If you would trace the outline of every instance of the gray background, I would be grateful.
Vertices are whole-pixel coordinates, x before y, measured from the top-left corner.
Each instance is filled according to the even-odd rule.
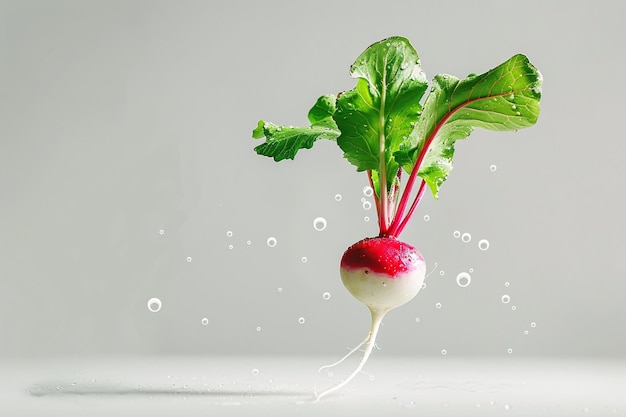
[[[365,175],[356,173],[332,142],[319,143],[292,162],[277,163],[254,154],[250,133],[259,118],[292,125],[306,123],[306,113],[319,95],[353,88],[347,68],[369,44],[391,35],[407,36],[417,50],[429,80],[437,73],[463,75],[487,70],[519,52],[527,54],[544,75],[543,111],[535,128],[498,134],[479,130],[457,148],[455,168],[436,202],[428,195],[402,238],[420,249],[434,271],[415,301],[387,315],[378,343],[385,354],[448,355],[519,355],[621,355],[625,352],[624,265],[623,129],[626,61],[623,54],[625,5],[617,1],[572,2],[518,1],[429,1],[345,2],[321,0],[312,2],[106,1],[0,1],[0,355],[166,353],[191,354],[338,354],[367,334],[369,313],[342,288],[337,269],[342,251],[353,242],[376,231],[372,212],[360,207]],[[473,268],[471,286],[459,288],[454,277]],[[157,314],[147,310],[146,301],[158,296],[164,305]],[[319,233],[311,225],[317,215],[327,218],[328,228]],[[473,234],[468,244],[452,237],[455,230]],[[492,243],[488,251],[479,251],[477,241],[484,238]],[[264,242],[272,235],[279,243],[272,249]],[[508,305],[500,301],[505,293],[512,298]]]

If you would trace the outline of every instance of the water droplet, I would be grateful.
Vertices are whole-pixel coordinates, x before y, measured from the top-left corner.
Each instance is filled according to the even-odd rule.
[[[471,273],[475,272],[474,271],[474,269],[473,268],[469,268],[468,272],[469,271]]]
[[[323,299],[325,300],[329,300],[331,298],[331,294],[328,292],[324,292],[322,296]]]
[[[365,186],[363,189],[363,194],[368,197],[373,195],[373,190],[371,186]]]
[[[442,304],[438,302],[435,304],[435,306],[438,310],[439,309],[442,307]]]
[[[513,111],[514,110],[518,108],[517,107],[514,103],[511,107]]]
[[[457,284],[461,287],[466,287],[470,285],[471,281],[471,275],[466,272],[462,272],[457,275],[456,280]]]
[[[508,348],[507,351],[510,355],[511,354],[513,353],[513,349],[512,348]]]
[[[416,317],[415,320],[415,322],[419,323],[420,322],[420,318],[418,317]]]
[[[364,210],[370,210],[372,206],[371,202],[367,201],[365,201],[362,206]]]
[[[147,305],[148,309],[152,312],[157,312],[161,309],[162,305],[161,299],[157,298],[152,298],[148,300]]]
[[[453,233],[453,237],[455,238],[459,238],[461,236],[461,232],[457,230],[458,231],[454,231]]]
[[[425,289],[427,286],[427,285],[424,281],[421,285],[421,289]]]
[[[370,381],[374,381],[375,380],[375,376],[374,375],[370,375],[369,378]]]
[[[204,324],[205,326],[208,325],[209,321],[208,318],[202,318],[201,322],[203,326]]]
[[[335,200],[337,201],[341,201],[342,197],[340,194],[336,194],[335,196]]]
[[[508,411],[509,409],[510,411],[510,405],[506,404],[504,405],[504,409]]]
[[[511,309],[514,311],[516,310],[516,306],[514,305],[510,307],[512,308]]]
[[[488,249],[490,245],[488,240],[484,239],[483,239],[479,241],[478,244],[479,249],[484,251]]]
[[[495,172],[497,170],[497,166],[493,164],[491,166],[490,164],[490,168],[489,166],[490,171]]]
[[[328,374],[329,377],[333,377],[333,375],[334,375],[332,371],[329,371]]]
[[[309,260],[308,259],[306,256],[303,256],[301,259],[302,262],[305,263]]]
[[[527,331],[526,329],[524,332],[524,335],[528,335],[529,333],[528,329]]]
[[[424,215],[424,221],[428,221],[430,220],[430,216],[428,215]]]
[[[507,304],[510,302],[510,296],[505,294],[501,298],[502,303]]]
[[[252,369],[251,373],[254,377],[255,376],[259,375],[259,370],[255,368],[256,369]]]
[[[447,350],[445,349],[444,348],[441,352],[441,354],[445,356],[446,354],[447,356]]]
[[[364,219],[364,221],[369,222],[370,220],[371,219],[367,216],[365,216]]]
[[[256,331],[259,332],[261,331],[261,327],[259,326],[260,327],[256,327]]]
[[[314,229],[318,231],[322,231],[326,229],[327,226],[327,222],[325,218],[321,217],[318,217],[314,219],[313,224]]]
[[[515,97],[515,96],[513,93],[509,95],[508,98],[509,100],[513,100]],[[508,87],[511,89],[512,89],[512,87]]]
[[[536,326],[536,323],[534,322],[533,322],[529,325],[533,328],[537,327]]]
[[[192,258],[191,257],[187,257],[186,260],[188,262],[192,262]]]
[[[445,271],[442,270],[439,272],[440,276],[444,276],[445,275]]]
[[[158,231],[159,235],[162,235],[166,232],[162,229],[161,229]]]
[[[226,232],[227,237],[231,237],[233,236],[233,232],[229,230],[229,231]]]
[[[275,247],[277,244],[277,239],[274,237],[269,237],[267,240],[267,245],[270,247]]]
[[[505,287],[509,287],[510,285],[510,283],[509,282],[505,282],[504,286],[505,284]]]
[[[469,233],[463,233],[461,237],[461,240],[466,243],[470,241],[471,241],[471,234]]]
[[[300,317],[298,320],[299,325],[300,324],[304,324],[305,323],[305,319],[304,317]]]
[[[247,245],[251,245],[252,243],[251,239],[250,241],[249,239],[246,243]]]
[[[228,247],[231,251],[234,247],[231,243]]]
[[[280,288],[277,288],[277,292],[282,293],[283,292],[283,288],[282,287],[278,287]]]

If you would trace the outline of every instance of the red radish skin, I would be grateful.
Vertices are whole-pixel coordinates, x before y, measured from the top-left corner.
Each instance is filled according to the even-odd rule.
[[[369,308],[372,320],[369,334],[363,341],[340,360],[332,364],[320,368],[320,370],[337,365],[365,345],[364,353],[356,369],[342,382],[317,395],[317,400],[340,389],[353,379],[361,370],[369,357],[375,344],[376,337],[383,318],[387,312],[406,303],[415,297],[421,288],[425,278],[426,267],[424,259],[420,253],[414,247],[391,236],[380,236],[361,240],[348,248],[345,252],[340,263],[340,274],[344,285],[353,296]]]

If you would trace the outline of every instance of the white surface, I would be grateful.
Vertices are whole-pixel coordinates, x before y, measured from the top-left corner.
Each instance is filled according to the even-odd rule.
[[[520,359],[513,355],[499,360],[456,358],[449,356],[430,358],[388,358],[381,352],[375,352],[364,373],[339,393],[318,402],[312,402],[313,392],[337,383],[349,370],[347,365],[334,370],[334,377],[317,373],[317,368],[337,358],[322,357],[169,357],[52,359],[38,360],[0,360],[0,416],[213,416],[281,415],[292,416],[373,415],[474,416],[626,416],[626,360]]]

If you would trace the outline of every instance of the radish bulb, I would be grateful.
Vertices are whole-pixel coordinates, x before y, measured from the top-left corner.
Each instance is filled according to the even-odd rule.
[[[371,314],[371,325],[368,337],[339,361],[321,368],[322,369],[334,366],[340,363],[365,344],[365,351],[356,369],[341,383],[317,395],[317,400],[341,388],[351,381],[362,369],[373,349],[378,331],[383,318],[387,312],[406,303],[415,297],[421,288],[425,277],[426,265],[423,257],[414,247],[393,237],[375,237],[364,239],[350,246],[344,253],[340,263],[340,276],[345,287],[353,296],[367,306]]]

